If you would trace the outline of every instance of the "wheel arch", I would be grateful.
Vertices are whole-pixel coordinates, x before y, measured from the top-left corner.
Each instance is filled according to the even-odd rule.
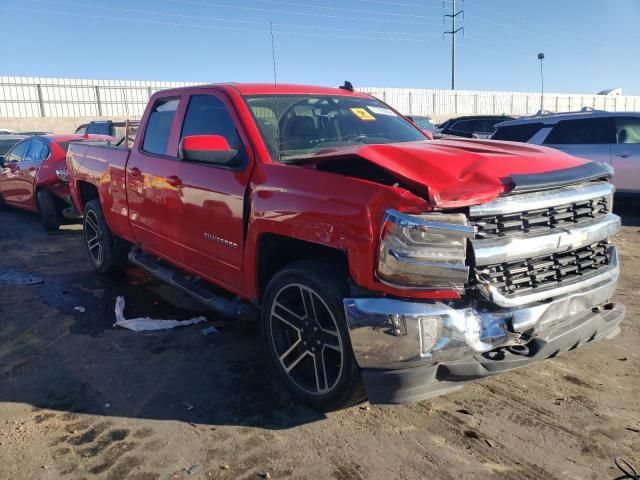
[[[346,252],[337,248],[291,237],[270,233],[265,233],[260,236],[257,245],[257,287],[258,301],[261,301],[269,280],[280,270],[286,266],[302,260],[325,258],[335,263],[337,268],[344,270],[345,277],[349,275],[348,262],[348,257]]]

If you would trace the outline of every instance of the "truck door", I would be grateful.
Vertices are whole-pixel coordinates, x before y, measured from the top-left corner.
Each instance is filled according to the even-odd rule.
[[[140,150],[132,152],[127,166],[129,213],[135,236],[146,248],[180,266],[233,291],[242,290],[244,279],[242,272],[244,195],[249,181],[253,158],[239,120],[231,104],[223,94],[212,89],[174,99],[160,99],[154,106],[146,123]],[[178,145],[181,137],[198,134],[213,134],[225,136],[231,148],[239,151],[232,166],[219,166],[178,160]]]
[[[640,193],[640,117],[620,117],[615,119],[616,125],[616,135],[617,143],[612,146],[612,158],[613,166],[615,170],[613,182],[619,192]]]
[[[136,240],[147,249],[160,256],[167,258],[176,251],[175,235],[172,231],[173,225],[170,220],[178,206],[175,201],[174,188],[167,179],[176,173],[179,166],[176,145],[179,128],[176,113],[181,101],[179,96],[157,99],[147,119],[143,138],[139,145],[131,151],[126,167],[126,176],[128,211],[132,232]],[[173,155],[169,154],[170,149],[175,150]]]
[[[224,95],[213,90],[206,90],[190,96],[186,105],[180,139],[193,135],[219,135],[225,137],[231,148],[239,151],[230,165],[223,166],[185,161],[181,161],[174,178],[170,179],[175,187],[175,201],[178,206],[171,218],[176,242],[180,244],[184,263],[204,276],[231,289],[243,285],[244,278],[242,272],[244,233],[243,223],[244,211],[244,197],[251,173],[252,157],[248,142],[232,105]]]

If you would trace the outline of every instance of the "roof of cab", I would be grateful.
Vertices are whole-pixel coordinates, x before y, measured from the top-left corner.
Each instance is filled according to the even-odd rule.
[[[187,90],[213,88],[232,89],[241,95],[245,96],[254,95],[293,95],[297,94],[308,95],[328,95],[351,96],[369,98],[369,95],[356,91],[352,92],[348,90],[337,88],[307,85],[288,84],[260,83],[222,83],[220,84],[207,84],[176,88],[167,90],[162,92],[178,92],[182,90]]]

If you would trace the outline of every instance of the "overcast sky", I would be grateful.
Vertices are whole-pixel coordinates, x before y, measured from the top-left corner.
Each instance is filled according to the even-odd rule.
[[[451,62],[450,36],[441,33],[450,29],[450,19],[443,24],[443,15],[452,12],[451,0],[127,0],[0,0],[3,36],[0,42],[0,75],[69,77],[74,78],[216,82],[222,81],[257,82],[274,80],[269,22],[273,23],[278,76],[280,82],[337,85],[347,79],[360,86],[450,88]],[[456,4],[465,13],[458,16],[458,25],[465,29],[457,35],[457,89],[524,91],[540,91],[539,51],[545,52],[545,91],[567,93],[593,93],[608,88],[623,87],[626,94],[640,95],[640,0],[467,0]]]

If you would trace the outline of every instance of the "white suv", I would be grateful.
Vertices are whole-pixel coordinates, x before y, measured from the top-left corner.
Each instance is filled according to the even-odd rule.
[[[579,112],[561,113],[539,113],[534,116],[498,124],[492,139],[530,143],[552,147],[576,156],[599,162],[611,164],[615,171],[613,182],[618,192],[625,193],[640,193],[640,112],[613,112],[597,111],[586,108]]]

